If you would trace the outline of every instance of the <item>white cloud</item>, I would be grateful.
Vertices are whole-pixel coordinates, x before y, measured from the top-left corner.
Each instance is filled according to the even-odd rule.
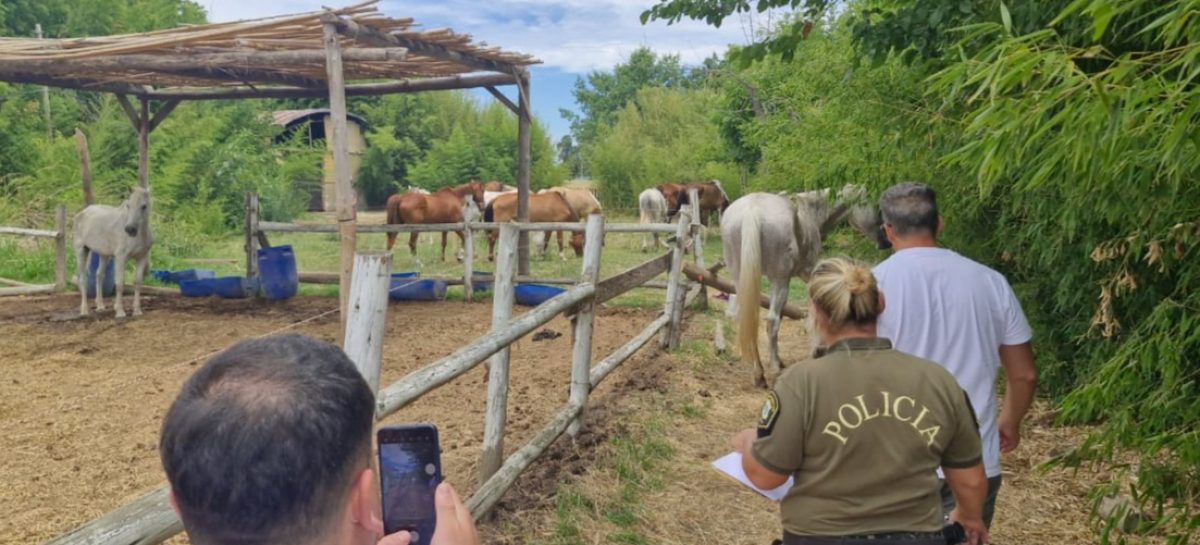
[[[424,2],[386,0],[380,4],[381,11],[392,17],[413,17],[428,28],[449,27],[496,46],[534,55],[547,65],[572,73],[611,69],[639,46],[647,46],[661,53],[679,54],[684,63],[695,64],[714,53],[720,53],[731,43],[747,43],[749,28],[769,20],[764,17],[731,19],[719,30],[699,22],[686,21],[670,26],[657,22],[642,26],[639,14],[655,0],[448,0]],[[212,20],[224,21],[317,10],[323,5],[340,5],[353,0],[275,0],[268,2],[241,0],[197,0],[208,9]]]

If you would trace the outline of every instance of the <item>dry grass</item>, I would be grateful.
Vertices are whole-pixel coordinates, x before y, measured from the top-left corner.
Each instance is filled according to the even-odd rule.
[[[646,471],[632,475],[622,464],[627,449],[612,440],[602,447],[588,472],[561,478],[556,496],[518,512],[507,512],[486,529],[493,542],[566,545],[612,543],[697,544],[766,544],[779,536],[778,508],[768,500],[746,490],[710,467],[711,461],[730,451],[729,439],[737,430],[751,425],[763,394],[750,386],[749,373],[729,357],[718,357],[710,353],[713,319],[692,319],[679,352],[655,359],[655,363],[674,367],[664,394],[636,395],[624,401],[626,414],[615,437],[624,442],[661,444],[671,455],[653,461]],[[1099,533],[1088,520],[1090,487],[1108,480],[1109,472],[1042,467],[1051,459],[1069,452],[1082,442],[1088,428],[1053,426],[1054,412],[1048,404],[1039,401],[1029,416],[1019,450],[1003,458],[1005,482],[1000,494],[991,542],[996,544],[1099,543]],[[794,354],[806,344],[800,323],[785,322],[781,340],[784,354]],[[616,517],[612,513],[631,513],[633,521]],[[1160,538],[1142,538],[1142,543],[1161,543]]]

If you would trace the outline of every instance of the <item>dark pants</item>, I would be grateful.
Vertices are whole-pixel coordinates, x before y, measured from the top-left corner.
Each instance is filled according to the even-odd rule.
[[[995,505],[997,496],[1002,483],[1002,476],[995,476],[987,479],[987,494],[983,508],[983,519],[986,526],[990,528],[995,510]],[[950,488],[944,481],[941,481],[941,494],[943,509],[943,514],[948,516],[950,512],[954,510],[956,503]]]
[[[897,534],[874,536],[817,537],[797,536],[785,532],[782,545],[945,545],[945,539],[939,534]]]

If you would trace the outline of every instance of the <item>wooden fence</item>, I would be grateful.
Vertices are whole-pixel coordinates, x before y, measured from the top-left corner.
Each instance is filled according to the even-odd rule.
[[[461,233],[464,241],[463,272],[462,277],[425,277],[447,282],[447,285],[462,285],[465,289],[465,296],[468,301],[473,300],[475,282],[495,282],[494,276],[474,275],[474,238],[476,233],[499,230],[501,224],[475,221],[460,223],[438,224],[399,224],[393,225],[355,224],[356,233]],[[257,276],[257,248],[270,246],[268,233],[338,233],[338,226],[334,224],[301,224],[261,221],[258,196],[248,192],[245,201],[245,226],[244,233],[247,277]],[[677,226],[669,223],[646,224],[625,223],[607,223],[605,227],[605,233],[676,233]],[[537,223],[520,229],[524,231],[548,231],[585,232],[585,223]],[[299,281],[303,283],[336,284],[340,282],[340,273],[330,272],[299,271]],[[564,278],[550,278],[522,275],[517,277],[516,281],[546,284],[575,284],[580,281],[580,277]],[[665,283],[649,282],[642,287],[667,288]]]
[[[518,317],[512,319],[520,231],[545,230],[545,224],[504,224],[496,227],[500,230],[491,331],[465,346],[377,391],[376,420],[383,419],[487,360],[490,366],[487,407],[477,489],[466,503],[477,520],[492,509],[520,475],[564,433],[576,434],[582,425],[590,392],[618,367],[662,331],[661,347],[678,346],[684,305],[699,293],[699,284],[689,289],[681,272],[688,231],[693,230],[690,211],[684,207],[675,226],[670,251],[612,277],[599,279],[604,234],[611,231],[601,215],[590,216],[582,227],[585,233],[585,250],[579,283]],[[568,401],[532,440],[505,458],[503,454],[507,414],[509,345],[562,314],[572,316],[574,337]],[[392,256],[385,253],[360,253],[355,260],[344,348],[374,390],[378,384]],[[54,545],[154,545],[180,532],[183,527],[169,505],[166,485],[128,504],[47,542]],[[590,357],[596,305],[642,285],[663,272],[669,272],[667,297],[663,313],[622,346],[593,365]],[[247,238],[257,237],[248,226]]]
[[[56,254],[55,267],[56,279],[54,284],[37,285],[10,279],[0,278],[0,289],[0,296],[13,295],[28,295],[61,292],[66,289],[67,281],[66,236],[66,205],[58,205],[56,212],[56,225],[54,231],[0,226],[0,235],[11,235],[38,238],[51,238],[55,240],[56,246]]]

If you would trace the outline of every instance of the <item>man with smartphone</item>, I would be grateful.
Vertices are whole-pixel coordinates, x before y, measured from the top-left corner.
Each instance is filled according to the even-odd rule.
[[[371,455],[375,402],[370,388],[344,353],[338,347],[299,334],[243,341],[208,360],[185,384],[164,420],[159,451],[171,488],[170,499],[193,543],[212,545],[272,545],[277,544],[350,545],[407,545],[419,540],[407,530],[385,536]],[[444,482],[437,485],[433,498],[436,528],[429,542],[435,545],[476,545],[480,543],[471,515],[453,488]]]

